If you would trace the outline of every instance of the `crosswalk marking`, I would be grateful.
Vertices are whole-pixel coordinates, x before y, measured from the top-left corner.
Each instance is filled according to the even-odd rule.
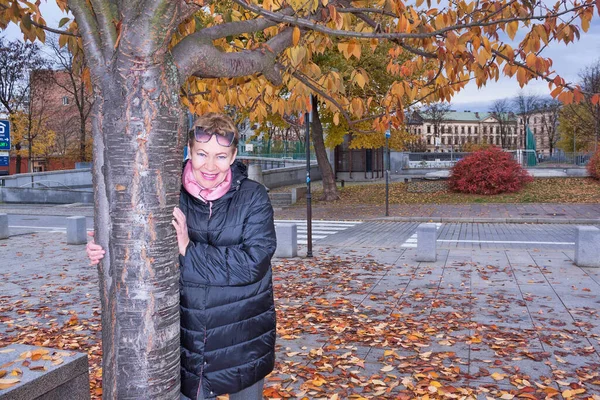
[[[413,235],[408,238],[401,246],[401,247],[406,248],[416,248],[417,246],[417,232],[415,231]],[[436,223],[436,229],[439,230],[442,225],[442,223]]]
[[[344,221],[312,220],[312,237],[313,241],[322,239],[328,236],[362,223],[362,221]],[[297,243],[300,245],[307,245],[307,220],[275,220],[275,223],[293,223],[297,225]]]

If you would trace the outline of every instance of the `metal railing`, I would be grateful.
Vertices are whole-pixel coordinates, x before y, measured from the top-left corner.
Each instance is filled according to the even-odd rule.
[[[269,157],[263,157],[245,156],[243,155],[236,158],[241,161],[247,165],[260,165],[263,171],[268,170],[293,166],[302,166],[306,164],[306,158],[302,159],[273,158]],[[311,164],[316,164],[316,160],[311,160]]]

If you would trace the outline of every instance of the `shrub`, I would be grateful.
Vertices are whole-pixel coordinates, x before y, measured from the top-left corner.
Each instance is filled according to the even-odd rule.
[[[596,179],[600,180],[600,150],[598,150],[592,157],[589,162],[587,166],[587,169],[591,176]]]
[[[527,183],[532,182],[533,178],[514,160],[512,155],[496,147],[492,147],[484,150],[475,152],[465,157],[461,160],[452,168],[449,185],[452,190],[464,193],[491,195],[508,192],[517,192]]]

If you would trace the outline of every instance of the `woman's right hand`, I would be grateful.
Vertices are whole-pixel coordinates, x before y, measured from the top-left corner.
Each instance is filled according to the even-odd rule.
[[[99,245],[95,243],[93,237],[95,232],[88,232],[88,236],[92,237],[91,241],[87,243],[86,248],[86,252],[90,260],[90,265],[97,265],[104,256],[105,250]]]

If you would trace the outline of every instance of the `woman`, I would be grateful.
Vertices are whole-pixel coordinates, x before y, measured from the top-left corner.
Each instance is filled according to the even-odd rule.
[[[179,208],[174,209],[173,215],[180,257],[181,367],[181,399],[209,399],[228,392],[231,399],[244,400],[262,399],[263,380],[274,368],[275,350],[275,312],[273,298],[272,275],[270,262],[276,247],[272,208],[265,187],[247,178],[246,168],[240,161],[236,162],[238,135],[235,125],[231,119],[221,114],[211,113],[198,118],[188,136],[188,152],[190,159],[184,164]],[[103,249],[92,241],[86,248],[92,264],[97,264],[104,254]]]

